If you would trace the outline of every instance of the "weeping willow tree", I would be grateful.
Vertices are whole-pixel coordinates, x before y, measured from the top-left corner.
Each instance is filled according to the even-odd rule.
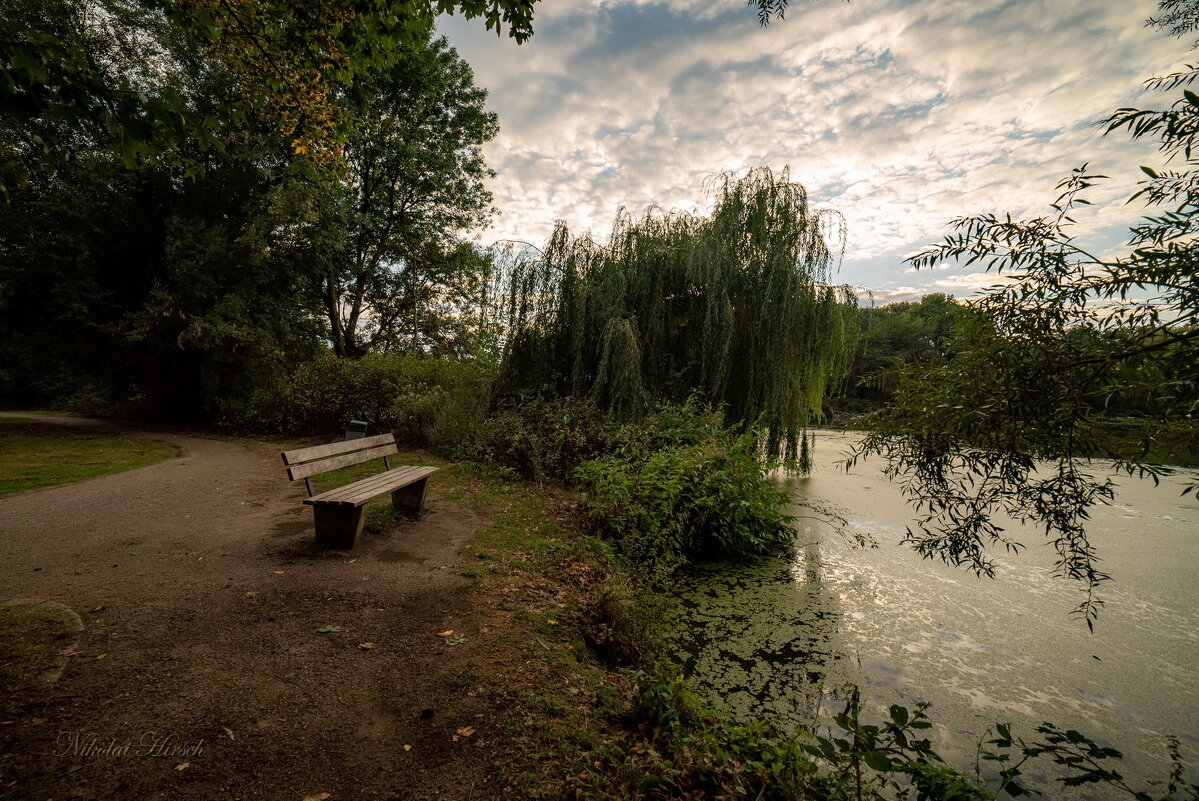
[[[640,218],[621,211],[607,246],[571,234],[560,222],[545,247],[508,252],[506,310],[509,331],[498,390],[508,397],[530,394],[588,397],[623,419],[634,419],[657,400],[681,401],[693,395],[724,409],[729,424],[760,428],[767,454],[794,464],[807,459],[806,427],[820,415],[824,395],[847,374],[857,329],[856,299],[848,288],[829,284],[836,260],[825,234],[841,222],[839,216],[812,209],[802,186],[789,182],[789,174],[757,169],[739,179],[723,175],[709,183],[715,197],[710,217],[651,210]]]

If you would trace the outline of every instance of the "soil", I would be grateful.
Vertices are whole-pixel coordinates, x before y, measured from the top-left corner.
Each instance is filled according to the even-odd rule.
[[[520,675],[523,657],[504,642],[503,626],[473,604],[464,548],[487,521],[482,512],[440,499],[434,474],[426,515],[362,540],[352,552],[317,548],[302,483],[288,484],[275,446],[263,442],[145,432],[177,449],[177,456],[154,465],[66,485],[22,492],[0,499],[0,597],[60,602],[78,612],[85,625],[59,681],[52,687],[25,690],[0,702],[0,799],[477,799],[509,797],[500,778],[505,754],[502,732],[510,698],[471,690],[473,675]]]

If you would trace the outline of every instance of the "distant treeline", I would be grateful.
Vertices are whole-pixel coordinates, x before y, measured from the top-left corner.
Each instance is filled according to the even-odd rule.
[[[860,329],[856,349],[844,385],[825,400],[826,419],[834,425],[859,425],[859,416],[888,406],[896,397],[900,367],[945,364],[966,348],[977,348],[979,337],[1000,341],[986,319],[969,302],[935,292],[916,302],[899,302],[878,306],[865,306],[858,310]],[[1181,405],[1199,408],[1199,388],[1188,352],[1179,345],[1164,345],[1162,357],[1155,362],[1152,373],[1129,368],[1116,372],[1104,391],[1085,398],[1086,412],[1103,425],[1112,451],[1124,455],[1140,454],[1152,462],[1186,465],[1199,465],[1199,421],[1179,421],[1174,411]],[[1082,325],[1072,328],[1068,336],[1079,353],[1120,354],[1128,342],[1143,339],[1143,332],[1136,328],[1101,331]],[[1182,330],[1169,329],[1156,337],[1177,336]],[[1108,456],[1102,449],[1094,456]]]

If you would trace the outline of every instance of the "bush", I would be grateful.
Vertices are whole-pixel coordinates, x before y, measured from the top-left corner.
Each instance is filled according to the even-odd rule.
[[[803,736],[791,736],[768,724],[756,722],[746,726],[730,726],[721,721],[681,679],[643,675],[631,709],[620,727],[598,748],[581,756],[573,788],[575,798],[609,801],[632,798],[710,798],[791,801],[807,796],[816,767],[803,750]]]
[[[536,481],[554,480],[567,481],[577,466],[582,462],[613,451],[620,441],[619,426],[590,402],[566,398],[553,400],[533,400],[516,407],[502,409],[479,422],[464,440],[456,455],[462,458],[512,470],[523,478]]]
[[[509,469],[527,479],[538,481],[554,480],[569,484],[576,481],[575,471],[583,462],[614,455],[629,458],[641,458],[658,449],[680,445],[692,445],[719,435],[724,430],[720,413],[690,400],[681,404],[662,404],[637,423],[621,422],[589,400],[562,398],[552,400],[534,399],[499,410],[482,421],[466,437],[456,457]]]
[[[633,562],[650,582],[662,581],[687,561],[704,558],[748,558],[777,552],[789,546],[795,534],[781,508],[788,496],[766,481],[755,438],[748,434],[737,437],[724,433],[710,436],[697,443],[650,447],[590,461],[579,466],[575,474],[585,493],[580,507],[587,527],[594,533],[617,542],[620,553]],[[662,437],[651,433],[646,437],[650,443]]]
[[[356,360],[343,359],[328,354],[304,364],[272,386],[255,392],[248,401],[226,406],[224,420],[234,426],[269,432],[332,436],[342,431],[350,419],[367,420],[373,433],[395,432],[401,440],[417,446],[436,447],[453,443],[480,420],[485,413],[494,368],[480,361],[440,359],[406,354],[371,354]]]

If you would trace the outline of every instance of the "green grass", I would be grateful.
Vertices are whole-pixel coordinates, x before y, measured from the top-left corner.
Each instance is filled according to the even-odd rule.
[[[33,676],[53,663],[55,652],[69,635],[70,629],[56,613],[32,609],[0,606],[0,699],[24,687]]]
[[[38,416],[53,416],[70,415],[70,412],[44,409],[5,409],[1,411],[11,414]]]
[[[174,452],[168,445],[154,441],[25,421],[0,420],[0,495],[43,486],[56,485],[144,466],[168,457]]]

